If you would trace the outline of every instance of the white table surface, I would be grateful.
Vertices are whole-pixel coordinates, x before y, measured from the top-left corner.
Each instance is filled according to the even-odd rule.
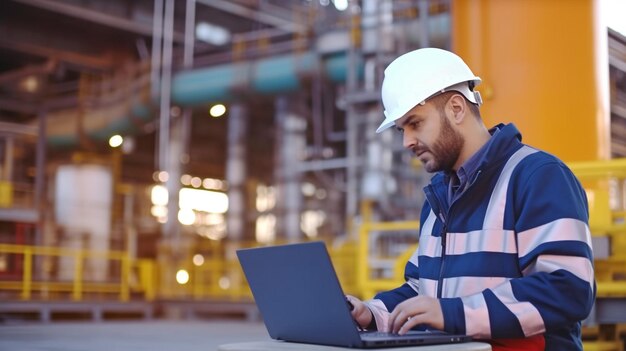
[[[261,341],[257,342],[252,342],[225,344],[219,346],[218,351],[271,351],[275,350],[314,351],[335,351],[356,350],[352,348],[348,348],[298,343],[275,341]],[[492,351],[491,347],[488,343],[476,342],[467,342],[465,343],[458,343],[438,345],[409,346],[405,346],[394,348],[384,348],[376,350],[422,351]]]

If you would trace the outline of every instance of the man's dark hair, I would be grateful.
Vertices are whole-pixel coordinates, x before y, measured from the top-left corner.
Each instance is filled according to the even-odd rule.
[[[471,112],[477,119],[481,119],[480,111],[478,105],[473,103],[467,99],[464,95],[456,91],[448,91],[437,95],[427,100],[432,102],[440,113],[444,113],[444,107],[445,105],[452,95],[456,94],[460,94],[464,98],[468,105]]]

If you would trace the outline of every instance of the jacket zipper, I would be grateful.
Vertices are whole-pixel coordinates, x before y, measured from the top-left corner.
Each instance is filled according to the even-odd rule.
[[[437,201],[436,205],[438,212],[438,216],[442,224],[442,229],[440,234],[442,250],[440,267],[438,280],[437,287],[437,298],[442,298],[443,282],[443,277],[444,273],[446,252],[447,238],[447,223],[446,218],[449,218],[452,206],[457,200],[453,200],[449,205],[447,211],[448,216],[444,215],[444,213],[441,209],[441,204],[437,195],[433,189],[431,184],[424,190],[427,190],[427,199],[429,194],[432,199]],[[474,185],[482,171],[478,170],[476,174],[470,182],[466,186],[464,191],[467,191],[467,189]],[[433,205],[431,202],[431,208]]]
[[[437,288],[437,297],[438,299],[442,298],[443,278],[445,261],[446,251],[447,227],[446,223],[445,218],[440,211],[439,217],[443,224],[441,233],[440,234],[442,250],[440,268],[438,281]]]

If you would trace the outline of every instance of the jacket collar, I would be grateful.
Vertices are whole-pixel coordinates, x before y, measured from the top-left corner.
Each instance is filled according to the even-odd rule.
[[[472,181],[477,172],[483,172],[491,168],[496,167],[507,160],[511,154],[518,150],[523,144],[521,143],[522,135],[513,123],[505,124],[501,123],[488,130],[493,136],[482,159],[478,161],[478,166],[473,173],[468,175],[469,181]],[[447,190],[447,177],[443,171],[435,174],[431,180],[431,184],[436,187],[440,185],[445,185]]]

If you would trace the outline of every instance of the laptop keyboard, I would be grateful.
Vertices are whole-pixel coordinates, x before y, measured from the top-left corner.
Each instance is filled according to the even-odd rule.
[[[361,332],[361,336],[363,337],[372,338],[385,338],[394,337],[394,338],[406,336],[411,336],[410,333],[409,333],[402,335],[396,333],[382,332],[370,331],[372,332]]]
[[[360,332],[361,337],[374,338],[387,338],[391,337],[395,338],[402,337],[413,337],[417,335],[422,335],[426,334],[429,335],[444,334],[439,331],[418,331],[412,330],[402,335],[395,333],[384,332],[374,331],[368,331]]]

